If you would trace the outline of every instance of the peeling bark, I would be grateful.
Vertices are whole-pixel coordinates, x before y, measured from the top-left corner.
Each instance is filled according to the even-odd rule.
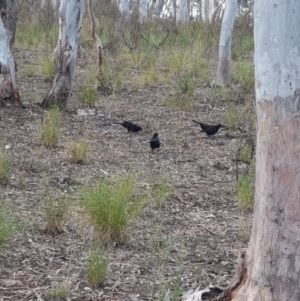
[[[58,105],[60,109],[64,109],[71,94],[75,72],[81,25],[85,9],[86,0],[62,0],[59,11],[59,23],[60,27],[59,31],[58,52],[58,63],[55,76],[53,82],[52,87],[46,98],[42,101],[42,107],[50,107],[53,105]]]
[[[300,301],[300,190],[299,186],[300,176],[300,137],[299,133],[300,123],[299,101],[300,93],[300,38],[299,33],[300,21],[298,13],[300,9],[300,1],[284,1],[275,3],[274,1],[257,0],[254,5],[255,29],[255,67],[256,89],[256,105],[258,125],[256,159],[256,182],[255,203],[252,232],[241,275],[237,285],[228,288],[227,293],[221,300],[246,301],[262,300],[267,301]]]

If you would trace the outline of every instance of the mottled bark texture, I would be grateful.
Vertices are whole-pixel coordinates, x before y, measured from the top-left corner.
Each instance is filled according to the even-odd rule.
[[[12,54],[12,48],[14,43],[17,20],[17,0],[0,0],[1,19],[0,20],[0,104],[5,105],[9,103],[16,105],[21,105],[19,94],[17,89],[15,71],[15,66]]]
[[[247,301],[300,301],[300,295],[300,160],[300,107],[300,37],[299,33],[300,23],[299,13],[300,9],[300,1],[274,1],[256,0],[254,5],[255,45],[256,106],[258,123],[256,161],[256,188],[254,214],[252,232],[249,246],[244,259],[240,260],[238,278],[229,288],[220,300]]]
[[[86,0],[62,0],[60,5],[59,14],[59,23],[60,27],[59,31],[58,52],[58,62],[56,71],[51,90],[43,101],[42,103],[42,107],[50,107],[56,104],[61,110],[66,107],[68,99],[70,98],[73,86],[77,57],[77,51],[79,46],[80,32],[83,17],[85,9]]]

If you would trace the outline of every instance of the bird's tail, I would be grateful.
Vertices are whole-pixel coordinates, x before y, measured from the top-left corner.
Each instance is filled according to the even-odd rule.
[[[191,120],[194,122],[200,125],[203,124],[194,120]]]

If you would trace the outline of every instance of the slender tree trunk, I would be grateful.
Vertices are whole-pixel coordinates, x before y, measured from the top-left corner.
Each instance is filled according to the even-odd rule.
[[[202,0],[202,10],[201,8],[202,18],[203,22],[206,23],[209,21],[209,0]]]
[[[231,47],[232,33],[234,22],[237,4],[237,0],[226,0],[226,6],[225,11],[222,22],[221,32],[219,46],[219,58],[217,71],[216,75],[211,84],[213,86],[224,86],[228,85],[230,80],[231,62]]]
[[[255,61],[256,95],[256,103],[258,124],[256,162],[256,188],[254,213],[252,233],[248,249],[245,258],[241,260],[236,284],[231,286],[226,293],[223,300],[246,301],[300,301],[300,190],[299,186],[300,178],[299,166],[300,158],[300,56],[299,52],[300,38],[299,32],[300,24],[299,12],[300,8],[300,1],[293,1],[289,0],[277,2],[262,0],[256,0],[254,5]]]
[[[214,20],[212,20],[213,15],[215,10],[218,5],[217,6],[217,1],[215,0],[210,0],[209,5],[209,23],[213,23]]]
[[[64,109],[71,94],[75,72],[77,57],[77,52],[79,43],[81,26],[85,8],[86,0],[62,0],[59,11],[59,23],[60,27],[59,31],[58,52],[58,63],[52,87],[46,98],[43,100],[42,107],[49,107],[55,104]]]
[[[176,24],[178,25],[187,23],[188,19],[188,9],[187,0],[177,0],[178,5],[177,3],[176,20]]]
[[[146,0],[139,0],[139,21],[140,23],[144,23],[147,22],[148,8],[148,1]]]
[[[129,1],[127,0],[120,0],[120,5],[119,7],[121,14],[126,22],[128,22],[130,18],[129,3]]]
[[[19,94],[17,88],[15,72],[15,66],[12,53],[12,48],[14,43],[17,19],[17,0],[0,0],[0,8],[1,12],[0,25],[0,104],[5,105],[8,101],[16,105],[21,105]]]
[[[155,13],[157,17],[160,17],[161,14],[164,6],[165,2],[164,0],[156,0],[155,7]]]

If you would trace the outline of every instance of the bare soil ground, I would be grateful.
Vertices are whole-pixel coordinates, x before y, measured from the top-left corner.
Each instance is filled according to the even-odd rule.
[[[234,153],[232,149],[232,139],[227,138],[224,130],[211,138],[206,137],[192,119],[209,121],[219,124],[225,111],[225,104],[219,101],[207,101],[206,95],[209,91],[205,84],[197,85],[189,110],[165,105],[165,99],[177,89],[171,85],[156,85],[144,87],[136,91],[128,81],[120,91],[110,96],[101,96],[94,111],[88,116],[78,116],[78,109],[83,109],[75,93],[62,117],[62,134],[57,148],[46,148],[41,145],[39,138],[42,114],[41,108],[28,102],[25,109],[9,107],[0,109],[0,140],[5,145],[9,145],[13,169],[9,185],[0,188],[0,197],[8,206],[9,215],[17,220],[18,230],[2,249],[0,255],[0,300],[52,300],[49,294],[51,288],[65,284],[69,289],[69,300],[160,300],[164,284],[172,290],[178,281],[184,291],[199,285],[204,288],[210,283],[227,286],[234,274],[237,252],[242,248],[246,248],[246,244],[239,239],[239,225],[243,217],[237,206],[234,189],[235,172]],[[88,223],[84,210],[80,205],[80,191],[86,185],[105,178],[115,179],[129,172],[136,175],[138,188],[146,194],[151,190],[151,186],[165,177],[172,186],[172,191],[162,209],[157,208],[154,203],[147,206],[143,214],[131,224],[128,241],[115,245],[111,253],[108,278],[104,286],[92,290],[86,280],[86,268],[90,246],[97,240],[93,227]],[[18,81],[21,97],[41,101],[50,86],[37,74],[33,77],[26,77],[23,72],[25,58],[35,65],[42,54],[18,49],[15,53],[18,69]],[[54,236],[45,232],[44,198],[49,193],[59,196],[70,196],[69,214],[62,233]],[[68,156],[68,143],[82,137],[86,138],[91,144],[90,161],[85,165],[78,165],[71,162]],[[130,135],[121,125],[113,125],[113,121],[132,120],[142,126],[143,132]],[[160,152],[154,154],[150,151],[149,140],[154,132],[158,132],[162,143]],[[78,66],[76,78],[77,83],[87,76],[91,60]]]

